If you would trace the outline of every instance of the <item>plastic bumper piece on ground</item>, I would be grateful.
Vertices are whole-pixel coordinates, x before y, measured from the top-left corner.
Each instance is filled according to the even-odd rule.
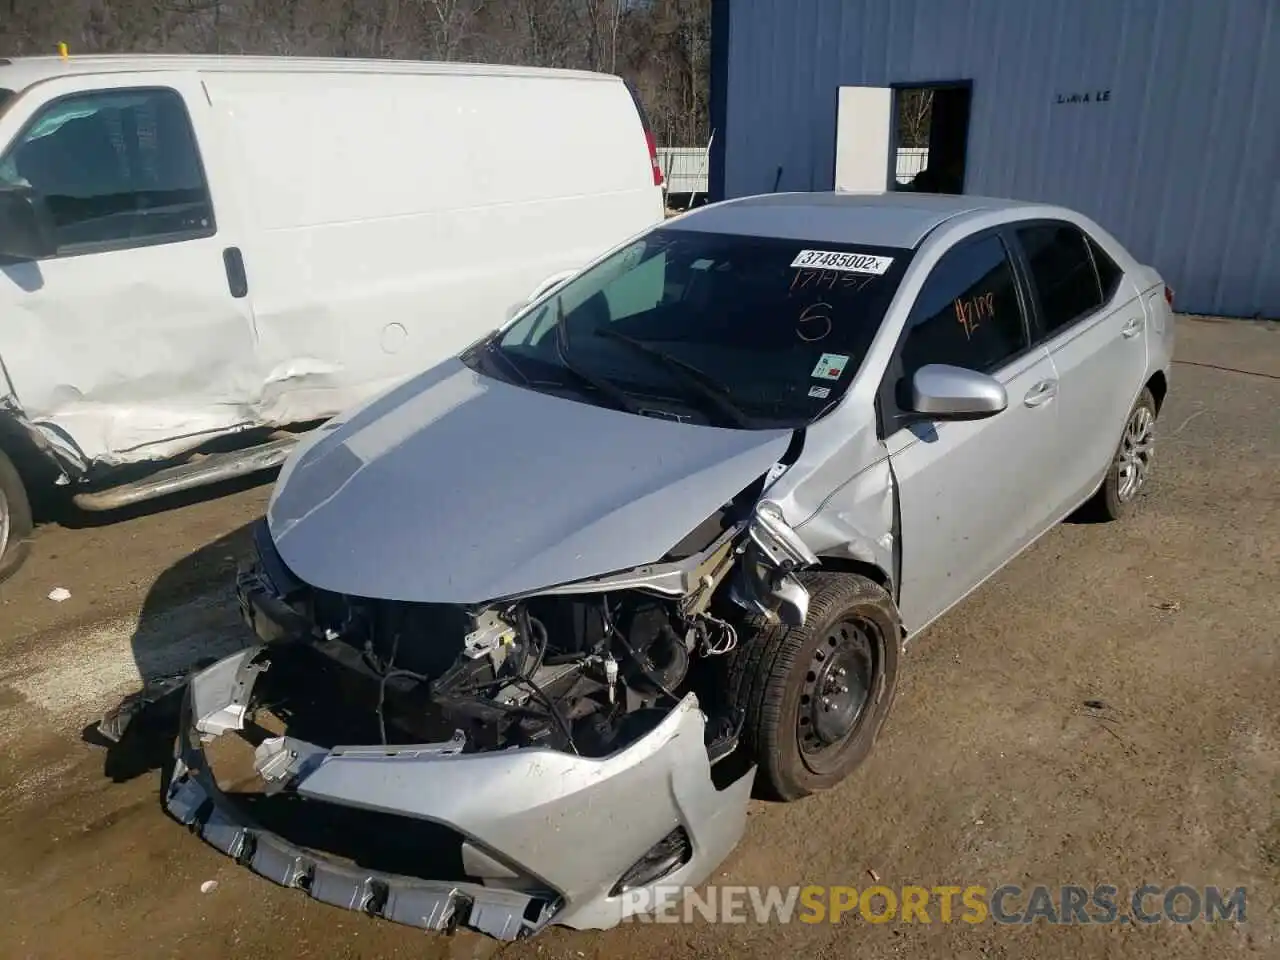
[[[302,889],[317,900],[428,930],[445,931],[460,925],[506,941],[528,936],[550,923],[581,929],[608,929],[633,913],[653,911],[706,879],[742,837],[754,768],[720,791],[713,782],[703,739],[704,717],[693,696],[685,697],[653,730],[611,756],[596,759],[537,748],[466,754],[432,745],[323,749],[300,744],[314,754],[288,786],[306,800],[442,824],[463,837],[474,863],[499,864],[508,870],[502,883],[433,881],[365,869],[294,845],[248,820],[219,790],[205,761],[201,740],[241,726],[250,703],[253,684],[270,650],[257,646],[235,654],[192,677],[183,704],[178,760],[165,797],[169,813],[219,850],[276,884]],[[682,864],[636,889],[618,892],[618,880],[678,827],[688,835],[690,854]]]

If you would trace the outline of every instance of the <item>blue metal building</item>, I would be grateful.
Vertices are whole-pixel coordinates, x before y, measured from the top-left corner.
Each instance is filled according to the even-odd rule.
[[[1280,0],[712,0],[711,119],[714,132],[710,175],[713,200],[777,190],[830,190],[834,183],[838,95],[842,86],[892,87],[958,84],[970,89],[962,192],[1056,202],[1080,209],[1110,230],[1140,258],[1159,268],[1176,292],[1178,309],[1189,312],[1280,318]]]

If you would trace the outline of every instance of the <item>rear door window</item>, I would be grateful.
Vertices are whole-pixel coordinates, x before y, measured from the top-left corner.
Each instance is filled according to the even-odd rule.
[[[1039,315],[1044,335],[1050,336],[1099,309],[1107,300],[1089,244],[1083,232],[1070,224],[1048,223],[1019,228],[1016,232],[1025,254],[1039,305]]]
[[[46,106],[26,127],[0,161],[0,181],[31,187],[46,207],[54,225],[59,255],[178,241],[215,233],[212,203],[190,120],[180,94],[167,88],[100,91],[64,97]]]

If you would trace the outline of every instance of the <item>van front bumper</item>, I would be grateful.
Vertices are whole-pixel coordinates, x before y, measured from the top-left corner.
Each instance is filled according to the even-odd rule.
[[[257,768],[271,791],[287,791],[304,805],[329,805],[359,814],[387,815],[408,827],[425,821],[456,834],[467,879],[434,879],[420,870],[411,875],[366,867],[292,840],[266,829],[217,786],[201,742],[242,727],[252,711],[254,681],[270,666],[271,648],[264,645],[245,649],[191,676],[184,695],[176,765],[164,798],[168,812],[226,855],[276,884],[303,890],[317,900],[424,929],[446,931],[461,925],[503,940],[521,939],[552,923],[579,929],[603,929],[679,898],[681,889],[701,884],[737,844],[743,831],[754,768],[720,791],[713,782],[703,736],[704,717],[693,696],[686,697],[655,729],[611,756],[595,760],[541,748],[465,753],[462,733],[442,744],[323,748],[285,737],[259,747]],[[667,859],[666,871],[625,888],[620,882],[640,864],[658,862],[674,847],[685,852]]]

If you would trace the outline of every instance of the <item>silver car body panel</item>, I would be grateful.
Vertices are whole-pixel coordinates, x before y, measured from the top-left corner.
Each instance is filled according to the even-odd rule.
[[[300,848],[240,817],[209,781],[198,742],[234,730],[262,665],[254,661],[266,648],[257,645],[239,652],[192,676],[187,690],[182,754],[167,791],[166,809],[210,843],[267,878],[286,886],[302,887],[319,900],[429,929],[444,930],[453,919],[497,938],[512,939],[551,923],[582,929],[611,928],[640,907],[654,910],[683,887],[700,885],[737,844],[744,830],[754,767],[720,791],[713,782],[703,737],[704,717],[693,695],[686,696],[653,730],[608,757],[592,759],[540,748],[461,754],[459,738],[444,744],[321,750],[308,744],[289,742],[301,758],[291,787],[308,800],[432,821],[467,837],[466,862],[497,876],[493,885],[428,881],[358,868]],[[663,837],[682,826],[691,840],[692,858],[651,888],[610,894],[620,877]],[[260,769],[278,781],[281,769],[269,751],[259,751]],[[531,903],[549,905],[533,922],[522,921]]]
[[[1027,205],[1006,199],[971,196],[932,195],[903,192],[876,194],[820,193],[780,193],[740,198],[706,206],[668,222],[682,229],[750,236],[794,239],[805,242],[858,243],[873,246],[912,248],[947,219],[993,211],[1023,210]]]
[[[518,387],[479,375],[457,360],[447,361],[346,418],[332,423],[286,465],[267,510],[271,533],[283,560],[299,578],[319,588],[370,598],[420,602],[479,603],[658,561],[696,526],[779,460],[791,442],[790,430],[751,431],[720,429],[639,416]]]

